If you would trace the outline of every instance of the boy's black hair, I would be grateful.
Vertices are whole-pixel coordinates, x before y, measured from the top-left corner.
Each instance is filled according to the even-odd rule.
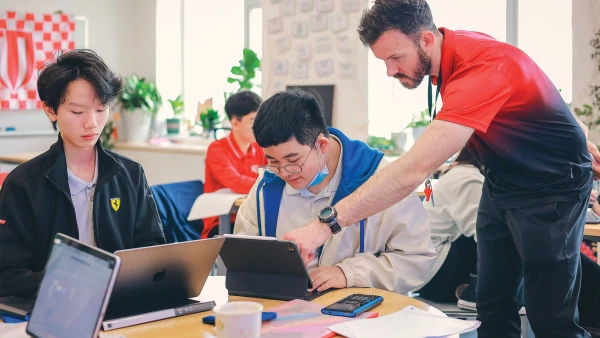
[[[252,112],[256,112],[262,102],[261,97],[254,93],[250,91],[241,91],[229,97],[225,104],[225,111],[227,115],[230,120],[234,117],[238,119],[242,119],[246,115]]]
[[[324,116],[317,100],[314,96],[304,91],[297,89],[287,90],[274,95],[265,101],[260,107],[253,126],[255,137],[258,144],[263,148],[278,145],[289,141],[293,136],[299,144],[314,146],[314,143],[321,132],[325,137],[329,137],[329,133]]]
[[[102,104],[106,105],[111,103],[120,95],[123,85],[122,78],[110,70],[101,58],[93,50],[80,49],[76,49],[64,53],[57,56],[55,60],[47,64],[40,70],[37,82],[37,87],[40,100],[53,109],[56,115],[59,105],[65,102],[66,91],[69,84],[76,80],[82,79],[87,81],[94,88],[96,97]],[[57,130],[57,124],[55,120],[52,124],[55,131]]]

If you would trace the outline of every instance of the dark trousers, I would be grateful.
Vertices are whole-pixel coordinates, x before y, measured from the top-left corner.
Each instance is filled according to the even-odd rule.
[[[481,338],[520,337],[520,322],[518,311],[522,305],[522,291],[523,289],[528,319],[537,338],[551,337],[562,338],[590,337],[578,324],[579,318],[577,306],[581,282],[580,249],[585,221],[585,210],[588,203],[587,199],[574,203],[559,202],[514,209],[501,209],[496,206],[490,194],[488,184],[484,183],[477,221],[478,272],[479,276],[476,291],[478,316],[482,323],[477,336]]]
[[[477,244],[472,237],[461,236],[452,243],[449,252],[444,262],[433,278],[422,288],[418,291],[421,297],[437,302],[456,302],[457,299],[455,295],[456,288],[460,285],[469,283],[471,273],[476,274],[477,258]]]
[[[600,265],[583,254],[581,256],[582,278],[579,302],[578,303],[580,325],[586,328],[595,328],[596,330],[600,330]]]

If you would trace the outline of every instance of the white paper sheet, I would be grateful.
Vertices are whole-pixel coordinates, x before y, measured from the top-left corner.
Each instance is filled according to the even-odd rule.
[[[22,323],[12,324],[0,323],[0,337],[7,338],[26,338],[30,337],[26,332],[27,321]]]
[[[194,203],[188,216],[188,221],[210,217],[229,214],[235,201],[240,198],[247,195],[241,194],[235,194],[229,189],[222,189],[212,193],[205,193],[199,196]]]
[[[351,338],[373,337],[396,336],[406,338],[430,338],[446,337],[475,330],[480,326],[480,321],[468,321],[436,315],[414,307],[415,306],[408,306],[402,310],[388,315],[372,319],[355,320],[334,325],[329,327],[329,329],[341,335]]]
[[[26,332],[27,321],[22,323],[12,324],[0,323],[0,337],[5,338],[31,338]],[[99,334],[99,338],[126,338],[125,336],[118,334],[109,334],[101,332]]]

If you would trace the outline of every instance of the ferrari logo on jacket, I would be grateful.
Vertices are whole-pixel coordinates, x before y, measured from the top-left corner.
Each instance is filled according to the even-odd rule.
[[[114,211],[118,211],[118,210],[120,207],[120,198],[111,198],[110,201],[111,207],[112,207]]]

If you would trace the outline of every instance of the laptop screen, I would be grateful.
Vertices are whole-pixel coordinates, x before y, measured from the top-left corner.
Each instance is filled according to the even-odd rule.
[[[118,258],[59,234],[55,239],[51,254],[46,266],[45,274],[40,287],[27,329],[28,333],[38,337],[93,337],[99,327],[100,317],[108,299],[108,294],[114,282],[114,275],[118,267]]]

